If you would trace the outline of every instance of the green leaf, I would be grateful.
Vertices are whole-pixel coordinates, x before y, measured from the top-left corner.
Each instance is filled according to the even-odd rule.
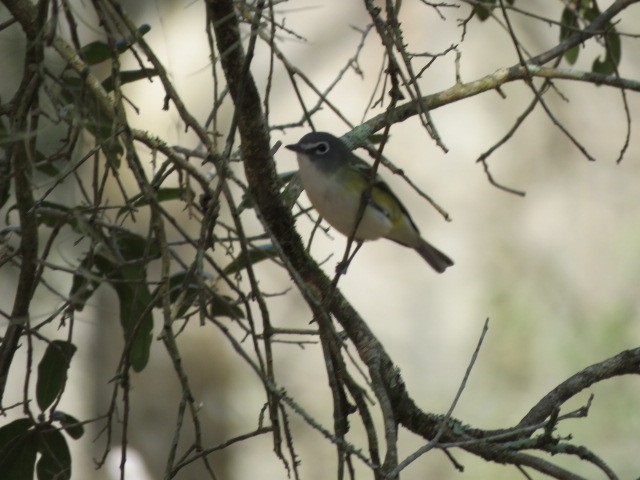
[[[106,122],[98,109],[88,114],[91,121],[87,124],[87,129],[95,136],[97,145],[98,143],[102,151],[110,165],[114,170],[118,170],[121,164],[121,159],[124,154],[124,149],[118,138],[113,136],[112,125],[110,122]]]
[[[34,430],[29,428],[33,426],[32,420],[26,418],[21,418],[10,423],[0,428],[0,469],[2,480],[29,480],[33,478],[36,456],[38,449],[38,443],[34,434]]]
[[[287,182],[281,194],[282,201],[286,205],[288,209],[292,209],[301,193],[303,189],[300,179],[298,170],[291,172],[287,172],[286,181]]]
[[[484,21],[489,17],[494,6],[497,0],[479,0],[479,2],[474,6],[473,10],[473,14],[477,16],[480,21]]]
[[[614,67],[605,56],[604,62],[599,56],[594,61],[592,65],[592,72],[605,75],[609,75],[615,71]]]
[[[112,284],[119,298],[120,308],[120,319],[127,341],[135,335],[130,352],[130,360],[134,371],[139,372],[143,370],[147,364],[149,359],[152,340],[153,320],[152,311],[150,305],[152,298],[146,285],[138,282],[138,284]]]
[[[592,0],[582,0],[580,7],[580,14],[586,21],[590,23],[594,21],[601,13],[599,9],[597,4],[592,2]]]
[[[62,392],[66,383],[67,377],[67,373],[71,359],[77,348],[70,342],[59,340],[55,340],[49,344],[38,366],[38,377],[36,387],[36,397],[39,408],[43,411],[47,409]]]
[[[210,315],[213,317],[229,317],[234,319],[245,318],[244,311],[239,306],[234,304],[234,300],[230,297],[225,295],[214,295],[210,305]]]
[[[80,52],[85,61],[89,65],[95,65],[111,58],[111,50],[107,42],[101,41],[94,41],[82,47]],[[134,40],[120,39],[116,41],[116,51],[121,54],[127,50],[133,45]],[[142,35],[144,35],[152,28],[148,25],[144,24],[136,30]]]
[[[201,291],[201,287],[198,282],[195,274],[193,270],[185,270],[172,275],[169,279],[169,300],[173,304],[180,300],[180,304],[175,316],[180,317],[185,314],[188,309],[194,304]],[[159,292],[160,287],[157,287],[152,296],[156,298]]]
[[[604,36],[605,53],[604,58],[598,56],[594,61],[592,65],[592,72],[607,75],[613,74],[619,64],[621,56],[621,44],[619,34],[611,23],[607,23],[603,28],[606,32]],[[597,3],[590,0],[581,0],[580,5],[580,13],[587,22],[591,22],[600,16],[601,13]]]
[[[51,428],[38,431],[38,450],[41,455],[36,468],[38,480],[67,480],[71,478],[71,457],[66,440],[60,432]]]
[[[168,187],[166,188],[160,188],[155,191],[155,198],[158,202],[162,202],[174,200],[183,200],[183,189],[179,187]],[[120,208],[117,215],[118,217],[130,211],[139,207],[149,205],[149,199],[141,193],[131,198],[129,205]]]
[[[566,7],[563,11],[561,19],[560,38],[560,42],[567,38],[572,34],[573,34],[578,27],[578,16],[574,8]],[[576,63],[579,53],[579,45],[578,45],[565,52],[564,57],[567,62],[572,65]]]
[[[102,41],[94,41],[82,47],[80,54],[88,65],[95,65],[109,59],[111,52],[109,47],[107,43]]]
[[[560,41],[562,41],[569,37],[573,33],[578,26],[578,16],[575,10],[569,7],[565,7],[562,13],[561,19],[560,34]]]
[[[21,418],[11,422],[8,424],[0,427],[0,463],[2,460],[2,455],[6,453],[6,449],[14,443],[21,437],[27,434],[28,429],[34,425],[30,418]]]
[[[160,249],[158,245],[154,240],[137,234],[133,232],[122,230],[114,230],[112,236],[119,253],[125,261],[139,261],[140,263],[147,264],[160,256]]]
[[[379,145],[383,140],[385,136],[385,134],[373,134],[368,137],[368,141],[373,144],[375,145]]]
[[[52,420],[60,422],[61,425],[68,435],[75,439],[79,439],[84,433],[84,428],[82,424],[74,417],[61,411],[54,411],[51,416]]]
[[[605,41],[607,46],[607,52],[610,59],[617,67],[620,63],[621,55],[621,45],[620,36],[616,30],[612,27],[607,33],[605,37]]]
[[[252,265],[269,258],[274,258],[278,255],[272,244],[267,244],[262,246],[249,250],[247,256],[243,253],[231,262],[222,272],[227,275],[236,273],[246,268],[250,265]]]
[[[567,62],[571,65],[575,64],[579,55],[580,48],[578,45],[568,50],[564,53],[564,57]]]
[[[120,321],[123,331],[125,340],[128,342],[133,338],[131,346],[129,359],[134,370],[138,372],[142,371],[148,362],[152,340],[153,319],[151,305],[152,297],[146,284],[146,275],[143,270],[127,268],[120,269],[121,273],[117,273],[115,266],[103,260],[95,262],[109,278],[110,283],[118,295]]]
[[[121,85],[134,82],[143,79],[147,79],[159,75],[156,69],[145,69],[121,71],[119,75],[120,77]],[[111,92],[114,88],[115,81],[112,76],[110,76],[101,83],[106,92]]]
[[[57,168],[54,164],[45,161],[43,162],[38,162],[34,164],[36,170],[48,176],[53,178],[57,177],[61,175],[61,170]],[[42,155],[42,153],[36,151],[36,155]]]
[[[148,362],[152,340],[153,320],[151,304],[152,296],[147,285],[146,268],[147,264],[159,256],[159,248],[156,242],[131,232],[121,231],[114,231],[109,246],[112,250],[104,250],[96,253],[95,264],[100,271],[115,290],[119,300],[120,320],[126,342],[132,340],[129,359],[134,370],[138,372],[144,369]]]
[[[87,301],[100,286],[100,281],[94,278],[98,275],[92,273],[91,269],[93,265],[93,255],[88,254],[76,269],[73,277],[71,289],[68,297],[74,310],[78,311],[82,311]]]
[[[34,165],[36,169],[40,172],[45,174],[51,177],[56,177],[60,175],[61,171],[51,162],[48,159],[40,150],[36,150],[34,158]]]
[[[604,60],[601,60],[601,57],[597,57],[594,61],[592,68],[592,72],[607,75],[615,73],[616,69],[619,64],[621,56],[621,47],[619,35],[611,25],[604,38],[606,51]]]

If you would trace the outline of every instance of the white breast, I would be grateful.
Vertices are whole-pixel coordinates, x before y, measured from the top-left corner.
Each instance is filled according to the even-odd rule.
[[[333,176],[318,169],[314,163],[308,160],[306,156],[298,155],[301,181],[309,199],[322,218],[345,236],[351,235],[353,227],[360,204],[360,196],[344,188],[343,184]],[[365,210],[364,214],[359,224],[355,238],[359,240],[371,240],[386,236],[392,228],[390,220],[383,212],[368,205]]]

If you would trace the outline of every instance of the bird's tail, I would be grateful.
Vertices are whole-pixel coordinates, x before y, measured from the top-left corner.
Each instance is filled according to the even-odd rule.
[[[420,243],[416,246],[414,248],[426,261],[431,267],[439,273],[443,273],[446,269],[455,263],[445,254],[433,246],[423,239],[420,239]]]

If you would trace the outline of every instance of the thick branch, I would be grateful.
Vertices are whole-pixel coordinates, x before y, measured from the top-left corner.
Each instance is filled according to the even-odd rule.
[[[11,121],[11,133],[15,138],[9,154],[13,166],[15,192],[20,224],[20,270],[11,318],[11,323],[0,346],[0,405],[3,397],[10,367],[22,333],[28,322],[30,304],[36,284],[38,255],[38,227],[35,215],[32,179],[32,161],[35,157],[35,136],[25,134],[31,129],[37,131],[37,114],[30,117],[31,111],[38,108],[38,91],[40,87],[40,64],[44,57],[42,39],[38,37],[40,30],[37,26],[44,23],[44,17],[30,4],[8,2],[8,7],[18,10],[27,9],[31,17],[31,21],[22,25],[27,38],[27,47],[22,82],[12,102]]]
[[[542,398],[527,414],[521,421],[516,428],[521,428],[541,423],[557,408],[569,399],[585,389],[596,383],[613,377],[630,374],[640,374],[640,348],[624,351],[615,356],[590,366],[577,373],[563,382]]]

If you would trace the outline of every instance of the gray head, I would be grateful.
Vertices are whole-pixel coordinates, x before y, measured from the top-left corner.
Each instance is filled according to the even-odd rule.
[[[312,132],[303,136],[298,143],[285,146],[300,155],[304,155],[319,166],[327,168],[336,167],[348,160],[352,154],[349,149],[343,141],[329,133],[325,132]]]

